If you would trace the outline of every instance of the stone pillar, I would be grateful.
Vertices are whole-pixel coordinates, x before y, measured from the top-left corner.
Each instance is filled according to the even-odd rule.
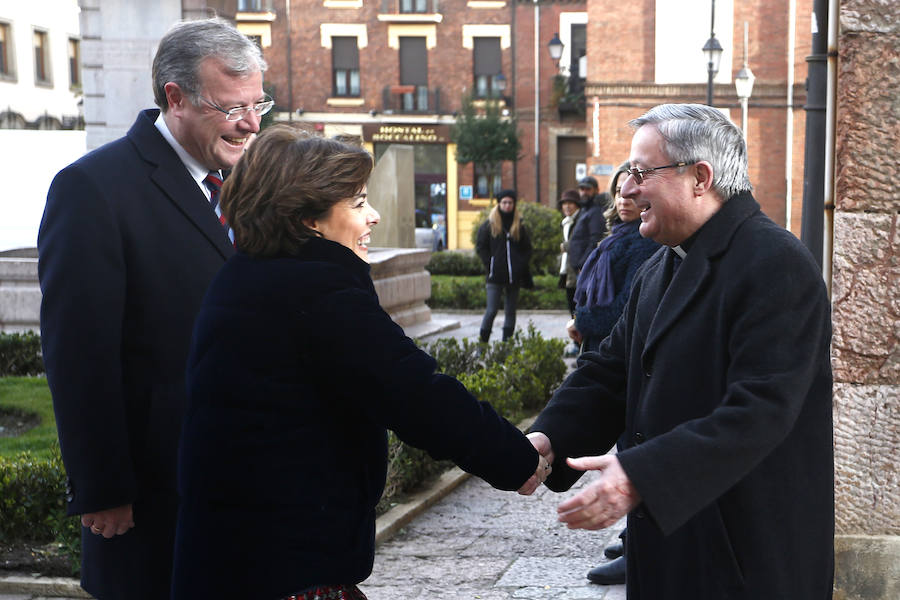
[[[896,4],[870,0],[841,1],[837,95],[835,167],[835,209],[833,244],[833,341],[836,537],[835,599],[886,600],[900,598],[900,404],[900,206],[898,149],[900,145],[900,106],[896,92],[900,84],[900,19]]]
[[[214,15],[234,19],[236,0],[156,0],[152,2],[136,2],[132,0],[79,0],[83,64],[84,113],[88,151],[126,134],[140,110],[155,107],[151,81],[151,65],[160,39],[170,27],[178,21],[206,18]]]
[[[368,183],[369,202],[381,214],[381,223],[374,228],[372,234],[372,246],[384,248],[415,248],[414,195],[414,159],[412,146],[394,144],[388,148],[375,166]]]
[[[40,332],[39,322],[41,294],[37,273],[37,257],[12,256],[8,253],[0,257],[0,332],[9,333],[22,333],[28,331]]]

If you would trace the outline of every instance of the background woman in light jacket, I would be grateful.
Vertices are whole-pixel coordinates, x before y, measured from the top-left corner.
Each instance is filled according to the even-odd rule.
[[[498,195],[499,202],[491,211],[488,218],[477,231],[476,251],[487,271],[486,280],[487,304],[480,330],[480,338],[482,342],[487,342],[490,336],[494,320],[499,309],[501,293],[505,293],[503,340],[509,339],[514,334],[516,319],[516,308],[520,287],[531,288],[533,283],[529,265],[532,254],[532,247],[529,235],[517,209],[517,195],[514,189],[502,190]]]

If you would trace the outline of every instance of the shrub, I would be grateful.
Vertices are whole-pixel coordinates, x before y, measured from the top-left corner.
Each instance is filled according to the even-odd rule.
[[[23,334],[16,333],[10,334],[0,333],[0,377],[7,376],[22,376],[37,375],[43,373],[44,369],[41,352],[40,336],[30,331]]]
[[[424,267],[433,275],[460,275],[465,276],[484,275],[484,267],[479,258],[472,251],[458,250],[451,250],[447,251],[432,253],[429,263]]]
[[[527,413],[542,408],[552,392],[562,381],[566,368],[562,358],[564,343],[559,340],[544,340],[530,324],[526,335],[518,330],[511,340],[482,344],[465,339],[443,338],[422,345],[422,349],[434,357],[440,372],[457,377],[475,397],[489,402],[497,412],[514,423]],[[377,511],[383,512],[402,495],[419,485],[426,479],[447,469],[453,464],[449,461],[435,461],[424,451],[408,446],[390,432],[389,447],[388,481]]]
[[[426,304],[433,309],[454,309],[483,310],[486,305],[485,279],[483,275],[471,276],[431,275],[431,295]],[[539,275],[534,277],[535,288],[531,289],[521,289],[517,309],[526,309],[567,310],[565,293],[557,287],[558,277],[551,275]]]
[[[562,216],[561,212],[543,205],[532,203],[521,203],[519,206],[524,220],[531,235],[533,248],[532,267],[534,274],[543,274],[558,275],[559,269],[560,244],[562,240],[561,220]]]

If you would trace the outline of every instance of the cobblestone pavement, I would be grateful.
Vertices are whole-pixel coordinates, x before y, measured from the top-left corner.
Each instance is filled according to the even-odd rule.
[[[605,586],[592,584],[586,580],[586,572],[601,562],[603,548],[616,539],[624,524],[598,532],[568,530],[556,521],[556,505],[575,492],[556,494],[543,486],[530,498],[494,489],[474,476],[408,525],[391,539],[377,547],[373,575],[359,586],[371,600],[467,600],[545,599],[566,600],[625,600],[625,585]],[[592,479],[589,473],[572,489],[579,489]]]

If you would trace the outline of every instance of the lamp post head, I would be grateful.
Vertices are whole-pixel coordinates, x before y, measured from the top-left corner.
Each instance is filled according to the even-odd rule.
[[[714,33],[707,41],[703,47],[702,50],[707,60],[709,71],[714,75],[718,72],[723,49],[717,38],[716,39]]]
[[[561,57],[563,52],[564,46],[563,42],[561,41],[557,31],[554,36],[548,43],[548,48],[550,55],[553,60],[558,62]]]
[[[751,70],[748,66],[744,66],[736,75],[734,80],[737,97],[741,99],[746,99],[751,98],[755,77]]]

